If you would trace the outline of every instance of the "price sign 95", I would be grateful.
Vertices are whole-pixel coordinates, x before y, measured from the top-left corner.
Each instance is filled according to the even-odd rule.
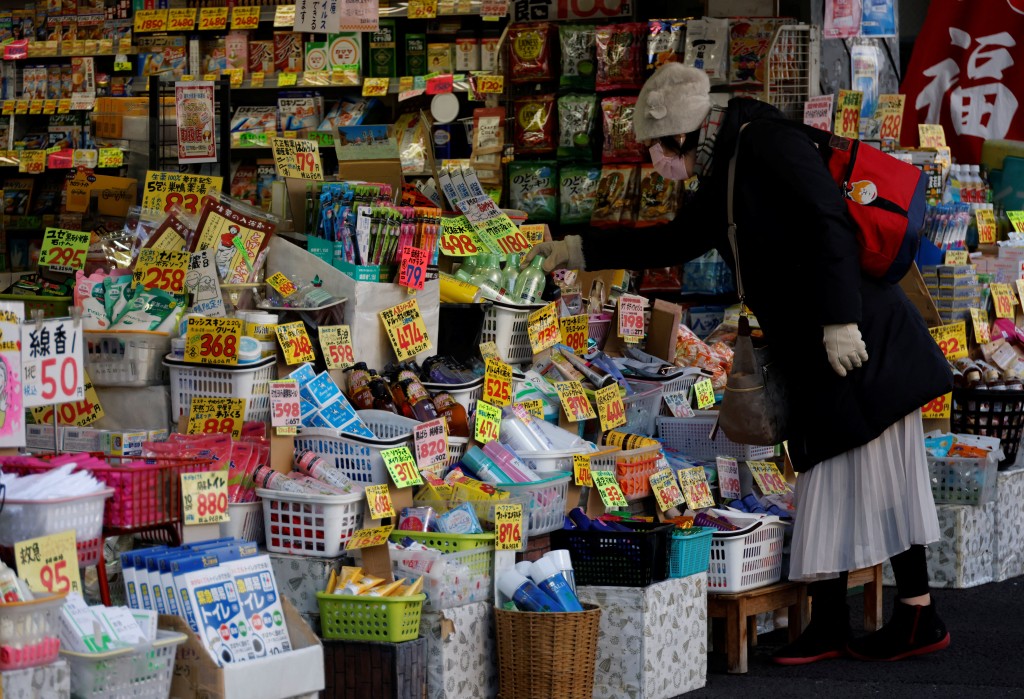
[[[393,481],[398,488],[403,488],[422,484],[422,478],[413,455],[407,446],[399,447],[382,451],[381,455],[385,462],[386,467]]]
[[[56,534],[17,542],[15,546],[15,562],[18,576],[28,582],[29,589],[35,592],[50,592],[55,593],[82,592],[77,554],[75,530],[70,530]]]
[[[523,546],[523,507],[521,503],[501,504],[495,506],[495,550],[521,550]]]

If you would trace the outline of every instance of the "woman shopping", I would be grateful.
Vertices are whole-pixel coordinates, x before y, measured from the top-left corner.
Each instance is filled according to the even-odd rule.
[[[726,109],[711,105],[709,78],[700,70],[669,62],[650,78],[639,95],[634,118],[635,135],[648,146],[655,169],[669,180],[698,179],[698,192],[672,223],[630,236],[627,246],[621,233],[597,231],[537,245],[525,259],[543,253],[547,272],[559,267],[590,270],[661,267],[682,264],[713,249],[742,270],[747,303],[769,342],[787,384],[791,415],[788,449],[797,477],[796,512],[789,579],[812,582],[813,619],[798,640],[775,653],[775,663],[797,665],[848,654],[866,660],[895,660],[947,648],[950,637],[930,598],[924,546],[939,539],[938,523],[930,487],[920,407],[952,389],[952,373],[919,314],[898,286],[862,274],[854,225],[841,193],[809,135],[766,103],[746,98],[732,99]],[[891,559],[899,593],[891,619],[881,630],[853,640],[846,601],[848,571],[878,564]],[[739,259],[735,260],[727,238],[729,161],[736,154],[734,205]]]

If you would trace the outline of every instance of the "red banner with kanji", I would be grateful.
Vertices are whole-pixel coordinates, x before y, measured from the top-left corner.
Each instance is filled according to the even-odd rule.
[[[1007,139],[1024,140],[1024,116],[1018,113],[1019,99],[1024,91],[1024,0],[987,0],[983,3],[958,0],[933,0],[915,45],[901,89],[908,97],[901,141],[904,146],[918,145],[917,124],[922,123],[939,123],[943,125],[954,157],[961,162],[980,163],[981,147],[985,139]]]

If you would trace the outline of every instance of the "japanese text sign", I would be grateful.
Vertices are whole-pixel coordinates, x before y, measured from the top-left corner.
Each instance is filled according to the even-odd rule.
[[[183,524],[187,526],[220,523],[228,520],[227,470],[180,474],[181,484]]]
[[[22,381],[25,408],[79,401],[85,397],[82,326],[69,319],[49,319],[38,322],[28,322],[23,326],[21,343]]]
[[[242,331],[242,320],[234,318],[200,317],[191,317],[187,319],[186,334],[186,344],[184,358],[185,362],[222,365],[236,365],[238,361],[238,347]]]
[[[69,592],[82,593],[76,544],[76,534],[73,529],[55,534],[17,542],[15,546],[15,560],[18,576],[28,582],[29,589],[35,592],[65,593]]]
[[[407,360],[431,348],[432,344],[430,340],[416,299],[411,299],[379,313],[397,358],[401,361]]]
[[[315,181],[323,181],[323,171],[319,153],[319,146],[314,140],[308,140],[279,138],[273,137],[271,143],[275,165],[280,177],[305,179]]]

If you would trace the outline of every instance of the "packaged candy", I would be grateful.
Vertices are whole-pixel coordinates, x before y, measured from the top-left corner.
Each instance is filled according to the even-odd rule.
[[[682,60],[682,38],[685,32],[685,22],[678,20],[663,20],[653,19],[648,22],[646,73],[651,74],[664,63]]]
[[[653,165],[646,164],[641,166],[640,173],[639,204],[636,227],[647,227],[669,222],[675,218],[678,199],[677,193],[678,181],[668,180],[654,170]]]
[[[580,165],[578,166],[562,166],[560,173],[559,200],[559,222],[563,225],[584,224],[589,223],[594,209],[596,192],[602,169],[596,165]]]
[[[509,185],[510,207],[527,212],[530,222],[554,222],[558,214],[558,167],[555,161],[515,161],[510,164],[509,173],[510,181]]]
[[[429,507],[406,507],[401,510],[398,528],[401,530],[425,532],[430,531],[434,523],[435,515],[433,508]]]
[[[595,124],[597,103],[595,94],[585,95],[569,94],[558,97],[559,141],[557,152],[559,158],[576,157],[590,159],[593,153],[591,137]]]
[[[684,64],[704,70],[707,74],[712,84],[723,84],[727,81],[729,65],[729,20],[705,17],[687,22],[686,28]]]
[[[548,80],[552,78],[551,43],[552,24],[538,22],[532,23],[513,24],[508,31],[508,38],[510,50],[510,65],[509,72],[512,82],[518,83]]]
[[[595,38],[597,65],[596,90],[601,91],[639,87],[642,81],[640,67],[641,54],[640,47],[641,38],[648,28],[645,23],[623,23],[596,27]]]
[[[555,153],[556,144],[554,133],[554,111],[555,96],[549,94],[520,98],[515,101],[515,137],[514,142],[517,152],[542,154]]]
[[[644,158],[645,148],[636,138],[633,126],[633,116],[637,99],[634,95],[621,97],[607,97],[602,100],[601,105],[604,139],[602,155],[602,163],[630,162],[641,162]]]
[[[436,524],[439,532],[450,534],[476,534],[484,533],[472,504],[466,502],[437,517]]]
[[[597,227],[614,227],[619,225],[624,216],[628,221],[632,221],[632,214],[626,211],[630,206],[630,196],[632,191],[636,166],[630,165],[606,165],[602,169],[596,192],[594,208],[591,219],[591,224]]]
[[[772,18],[737,18],[731,22],[729,32],[729,83],[734,85],[741,84],[751,84],[756,85],[764,83],[766,64],[765,60],[768,54],[775,29],[779,24],[779,20]]]
[[[560,85],[564,88],[593,90],[595,83],[595,33],[593,25],[560,25],[559,30],[562,72],[560,78]]]

